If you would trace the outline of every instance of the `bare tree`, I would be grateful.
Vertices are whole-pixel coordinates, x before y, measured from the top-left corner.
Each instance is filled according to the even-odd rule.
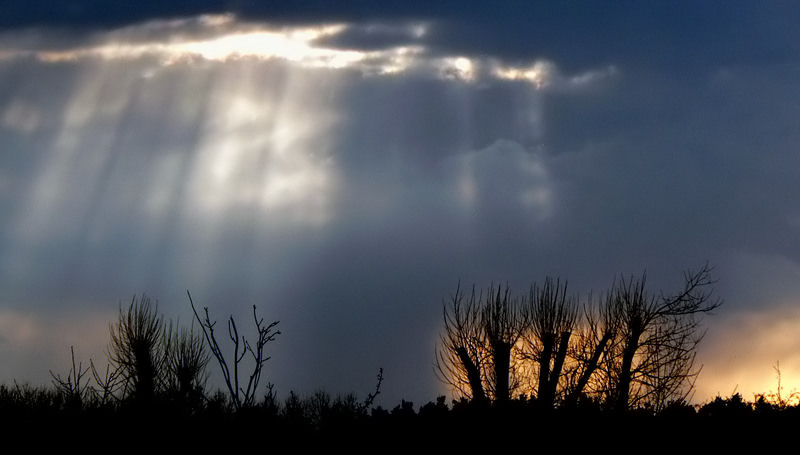
[[[591,397],[623,412],[633,406],[659,410],[673,401],[685,400],[692,391],[699,369],[695,365],[696,348],[703,335],[700,331],[700,316],[720,307],[722,301],[713,297],[711,269],[707,264],[698,269],[686,271],[682,290],[674,294],[652,293],[647,290],[646,277],[615,280],[610,290],[595,304],[590,297],[579,314],[577,297],[568,294],[566,282],[548,277],[542,286],[533,285],[526,299],[522,299],[522,313],[518,307],[519,301],[511,296],[508,289],[490,287],[486,294],[464,294],[460,285],[443,308],[444,325],[435,365],[440,378],[464,396],[476,401],[505,401],[517,390],[521,378],[527,375],[539,403],[546,407],[575,403],[582,397]]]
[[[609,352],[613,352],[617,337],[619,318],[614,301],[613,296],[610,292],[597,302],[590,296],[582,307],[581,318],[577,328],[576,340],[572,348],[568,390],[565,400],[566,404],[575,404],[581,397],[601,397],[607,395],[603,380],[597,380],[598,368],[603,364]]]
[[[233,346],[233,355],[230,362],[222,350],[213,331],[217,321],[212,321],[209,315],[208,307],[204,307],[204,316],[201,318],[197,311],[189,292],[186,291],[195,317],[200,325],[209,348],[220,367],[234,408],[238,410],[254,405],[256,396],[264,365],[269,358],[264,353],[266,345],[275,340],[281,332],[277,330],[278,320],[265,325],[263,318],[257,316],[255,304],[253,308],[254,323],[258,334],[254,347],[243,335],[240,337],[233,315],[228,318],[228,334]],[[240,384],[239,370],[242,362],[249,352],[252,358],[252,369],[248,379],[246,387]]]
[[[503,402],[509,399],[512,391],[518,384],[514,368],[512,364],[512,351],[525,329],[525,321],[521,314],[517,303],[511,295],[507,285],[504,290],[498,285],[496,289],[491,286],[487,291],[487,298],[482,305],[481,318],[484,334],[489,351],[489,356],[491,368],[489,386],[493,394],[495,402]],[[510,383],[513,377],[514,383]]]
[[[366,412],[370,410],[374,402],[377,397],[381,392],[381,386],[383,382],[383,368],[381,367],[378,371],[376,378],[376,383],[375,390],[367,395],[367,396],[360,408],[361,412]]]
[[[118,394],[120,388],[123,381],[121,373],[123,371],[118,367],[112,368],[112,364],[106,364],[106,368],[102,375],[90,358],[90,366],[93,377],[98,388],[95,391],[95,397],[99,405],[104,406],[119,401],[121,397]]]
[[[608,357],[607,371],[611,384],[613,407],[619,410],[625,410],[632,406],[647,406],[657,410],[666,405],[669,401],[685,399],[691,391],[699,370],[694,366],[696,349],[703,336],[699,331],[699,316],[710,312],[719,307],[722,301],[712,296],[711,268],[707,264],[696,270],[690,270],[685,273],[683,289],[674,295],[652,294],[646,290],[646,273],[639,278],[621,279],[613,290],[613,310],[619,317],[617,350]]]
[[[88,385],[84,379],[86,375],[90,370],[90,367],[84,368],[82,361],[76,364],[74,347],[70,345],[71,357],[71,368],[65,376],[55,373],[50,369],[50,373],[53,383],[56,388],[64,397],[69,405],[79,408],[93,395],[93,389]]]
[[[450,298],[449,302],[443,305],[443,315],[444,329],[441,335],[440,346],[437,352],[435,366],[440,379],[449,384],[462,395],[467,397],[476,402],[484,402],[487,398],[486,392],[484,388],[484,363],[488,361],[488,352],[483,343],[480,306],[474,286],[469,297],[465,296],[459,283],[454,294]]]
[[[440,379],[449,384],[462,394],[476,402],[483,402],[491,398],[496,402],[506,401],[518,384],[513,361],[515,347],[524,329],[525,322],[520,313],[517,303],[512,297],[508,288],[490,286],[485,293],[477,294],[474,285],[469,296],[464,294],[459,283],[455,293],[443,307],[444,330],[436,357],[435,367]]]
[[[577,297],[567,294],[567,282],[562,284],[560,280],[547,277],[541,287],[537,285],[532,286],[523,307],[529,329],[524,336],[529,357],[538,364],[538,376],[537,401],[545,407],[553,407],[556,399],[556,394],[566,360],[571,337],[576,324],[578,314]]]
[[[168,358],[168,347],[163,319],[157,312],[157,308],[145,294],[138,301],[134,296],[127,310],[123,311],[121,307],[118,321],[110,326],[109,360],[123,380],[123,395],[131,397],[141,403],[151,401],[155,396],[157,391],[163,390],[167,379],[166,375]]]
[[[187,328],[177,325],[168,331],[167,345],[169,346],[167,364],[169,375],[168,389],[180,400],[185,404],[198,405],[202,398],[206,380],[205,368],[210,359],[210,355],[205,345],[205,341],[199,333],[195,332],[193,327]]]

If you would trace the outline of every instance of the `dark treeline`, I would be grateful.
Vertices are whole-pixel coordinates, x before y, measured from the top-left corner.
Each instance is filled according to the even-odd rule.
[[[134,297],[110,326],[106,363],[101,366],[90,360],[86,364],[72,353],[72,366],[65,374],[51,371],[52,385],[44,388],[15,383],[0,386],[0,428],[18,436],[39,432],[43,426],[69,434],[89,428],[113,441],[123,432],[143,437],[130,439],[130,444],[142,444],[156,437],[166,437],[182,447],[213,448],[252,447],[262,438],[351,446],[358,441],[392,440],[401,445],[417,441],[437,441],[443,447],[509,443],[517,438],[570,440],[570,448],[591,450],[604,440],[646,441],[655,434],[675,433],[685,437],[715,438],[716,433],[738,427],[747,432],[800,422],[800,405],[790,404],[779,393],[748,401],[738,394],[697,405],[688,403],[699,369],[694,365],[695,349],[702,337],[698,317],[719,307],[721,301],[712,297],[709,266],[685,273],[683,285],[676,293],[653,292],[646,288],[645,276],[619,279],[598,300],[582,300],[569,293],[566,282],[549,278],[520,297],[497,285],[484,292],[457,290],[443,305],[443,331],[434,366],[443,381],[451,385],[456,396],[417,405],[407,401],[386,407],[376,404],[383,380],[383,369],[378,371],[374,390],[332,397],[325,390],[302,396],[292,391],[280,399],[275,385],[264,381],[269,347],[281,334],[278,321],[266,322],[253,307],[251,324],[239,326],[232,316],[219,326],[207,308],[198,309],[188,294],[195,321],[186,328],[165,320],[149,296]],[[221,374],[225,388],[212,391],[206,384],[211,367]],[[615,447],[618,452],[635,452],[635,444]],[[665,446],[677,442],[666,437]]]
[[[96,444],[120,444],[134,448],[177,448],[183,450],[237,450],[270,447],[341,447],[359,451],[374,451],[373,447],[416,449],[421,447],[471,450],[513,448],[523,441],[530,445],[538,440],[547,447],[563,443],[574,453],[617,445],[615,453],[640,453],[653,448],[696,451],[753,444],[762,448],[789,435],[800,421],[800,406],[772,401],[763,396],[750,403],[737,394],[727,398],[719,398],[699,406],[675,403],[656,414],[642,409],[624,413],[610,412],[595,404],[584,402],[572,408],[543,409],[534,399],[514,398],[500,404],[478,403],[464,399],[448,402],[444,396],[420,406],[404,401],[391,408],[368,405],[354,395],[333,396],[321,391],[302,397],[293,393],[279,402],[268,394],[250,407],[236,410],[224,394],[218,393],[209,397],[203,406],[188,413],[176,403],[157,399],[146,408],[85,402],[79,407],[62,393],[52,388],[34,388],[17,384],[0,386],[0,431],[11,441],[16,439],[60,445],[65,441],[90,436]],[[36,438],[43,433],[49,435],[45,440]],[[764,435],[776,435],[773,440]]]

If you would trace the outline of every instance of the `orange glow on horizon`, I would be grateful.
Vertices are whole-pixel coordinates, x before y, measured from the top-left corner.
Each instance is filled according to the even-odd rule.
[[[739,392],[745,400],[755,400],[760,394],[778,396],[778,369],[780,373],[781,399],[798,401],[799,397],[795,395],[800,389],[800,310],[793,304],[777,305],[769,310],[740,312],[714,322],[713,329],[701,343],[697,362],[703,364],[703,369],[697,381],[694,402],[701,403],[713,400],[716,396],[727,397]]]

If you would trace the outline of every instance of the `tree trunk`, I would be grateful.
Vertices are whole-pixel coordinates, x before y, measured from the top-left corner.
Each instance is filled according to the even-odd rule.
[[[631,381],[632,383],[632,370],[633,360],[639,345],[640,331],[632,332],[626,342],[621,361],[620,374],[617,385],[616,396],[614,407],[618,411],[622,412],[628,409]]]
[[[466,349],[460,346],[456,351],[462,364],[466,371],[472,395],[472,400],[475,402],[481,402],[485,401],[486,397],[481,378],[479,366],[475,364],[468,354]]]
[[[600,358],[605,350],[606,346],[611,339],[613,335],[612,331],[607,331],[603,336],[596,346],[579,379],[575,387],[568,398],[568,402],[574,404],[583,393],[588,383],[598,366]]]
[[[553,407],[560,377],[566,357],[569,340],[572,332],[566,331],[561,333],[559,341],[558,349],[555,356],[547,387],[547,397],[549,401],[546,403],[548,407]]]
[[[545,406],[551,406],[554,398],[549,393],[550,371],[550,362],[553,356],[553,352],[555,339],[555,334],[547,333],[542,338],[542,350],[539,361],[538,395],[537,400],[539,403]]]
[[[509,383],[510,367],[510,361],[511,345],[508,343],[499,341],[492,344],[492,352],[494,364],[495,388],[495,402],[506,402],[510,397],[510,387]]]

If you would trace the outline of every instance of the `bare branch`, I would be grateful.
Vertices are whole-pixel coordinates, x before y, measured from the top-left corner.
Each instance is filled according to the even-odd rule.
[[[208,312],[208,307],[204,308],[204,318],[200,319],[188,289],[187,294],[196,319],[200,325],[207,343],[220,368],[231,399],[236,410],[254,405],[256,394],[263,370],[264,365],[269,358],[263,355],[267,344],[275,340],[281,332],[277,330],[278,321],[274,321],[265,326],[263,319],[257,316],[256,307],[253,305],[253,314],[254,322],[258,334],[254,348],[244,336],[240,336],[233,315],[228,318],[228,334],[233,344],[233,375],[227,359],[221,349],[214,334],[214,326],[217,322],[212,322]],[[248,379],[246,388],[240,386],[239,369],[241,363],[250,352],[253,362],[252,369]]]

